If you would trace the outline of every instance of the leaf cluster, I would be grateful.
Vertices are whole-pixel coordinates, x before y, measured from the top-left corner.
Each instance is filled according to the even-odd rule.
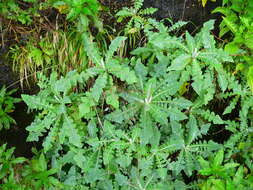
[[[43,189],[55,189],[55,188],[59,189],[63,187],[63,186],[55,177],[51,176],[56,173],[57,169],[48,169],[48,162],[43,154],[41,154],[34,158],[30,161],[23,157],[19,157],[15,158],[13,154],[15,148],[8,149],[5,143],[4,145],[0,146],[0,172],[0,188],[4,190],[15,189],[21,190],[38,189],[38,190]]]
[[[229,52],[230,54],[237,55],[238,59],[241,58],[244,63],[240,63],[236,65],[236,72],[242,72],[245,76],[252,91],[253,91],[253,85],[252,81],[253,81],[252,75],[253,71],[252,61],[253,43],[252,33],[253,25],[252,26],[253,16],[252,11],[253,5],[252,1],[248,0],[238,0],[240,1],[232,0],[224,0],[222,6],[215,9],[212,13],[220,13],[224,15],[221,23],[220,24],[220,29],[219,38],[229,34],[232,36],[229,43],[225,44],[225,51]]]
[[[12,124],[16,124],[15,120],[10,116],[10,113],[14,112],[15,106],[14,104],[20,102],[21,100],[22,99],[12,97],[11,95],[16,91],[15,89],[13,90],[7,91],[6,87],[4,86],[3,86],[0,91],[0,132],[3,128],[5,129],[9,129]]]

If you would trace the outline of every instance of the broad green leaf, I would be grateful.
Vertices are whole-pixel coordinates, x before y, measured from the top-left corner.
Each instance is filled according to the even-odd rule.
[[[86,161],[87,161],[85,157],[81,151],[80,151],[78,152],[77,152],[73,159],[74,159],[75,163],[76,161],[77,166],[78,166],[82,169],[86,168],[85,167]]]
[[[82,39],[84,44],[85,49],[90,59],[98,66],[104,67],[103,59],[102,58],[99,51],[98,52],[98,48],[96,47],[94,42],[92,42],[92,38],[91,37],[90,38],[88,33],[84,32],[82,35]]]
[[[195,92],[199,95],[201,95],[202,90],[205,90],[203,89],[207,87],[205,86],[204,85],[204,75],[203,77],[202,72],[199,62],[195,60],[196,61],[193,61],[191,69],[192,69],[192,74],[194,82],[193,81],[192,86]]]
[[[200,134],[200,133],[197,122],[196,118],[192,115],[190,115],[189,120],[187,124],[188,132],[189,132],[187,138],[186,144],[189,144],[193,142],[193,141],[197,139],[197,138]]]
[[[226,73],[220,72],[218,74],[218,79],[219,85],[221,89],[223,92],[227,89],[228,85],[228,81],[225,74]]]
[[[115,179],[120,186],[124,186],[128,185],[128,180],[127,176],[120,174],[122,173],[118,173],[115,175]]]
[[[234,168],[240,165],[241,164],[235,163],[228,163],[224,165],[225,170],[226,169],[229,169]]]
[[[106,103],[112,106],[116,109],[119,108],[119,97],[116,91],[116,88],[114,87],[110,90],[106,91]]]
[[[86,103],[82,103],[78,106],[79,110],[79,116],[82,117],[86,115],[86,114],[90,112],[90,105]]]
[[[173,101],[171,102],[173,105],[178,107],[182,109],[189,109],[190,107],[191,105],[192,107],[192,102],[182,97],[178,98],[173,99]]]
[[[213,166],[216,167],[221,165],[223,161],[224,155],[224,150],[222,149],[219,151],[218,152],[215,156],[213,162]]]
[[[177,57],[177,58],[173,60],[170,67],[168,67],[168,71],[174,70],[178,71],[183,70],[186,66],[186,65],[190,63],[191,59],[191,56],[187,54],[183,54]]]
[[[129,84],[132,84],[136,82],[137,80],[137,78],[134,71],[130,70],[130,68],[129,67],[125,65],[121,65],[120,63],[114,62],[108,62],[106,66],[109,72],[123,81],[125,81]]]
[[[114,54],[117,50],[123,43],[127,38],[126,37],[118,36],[120,37],[116,37],[111,43],[109,47],[109,49],[106,54],[106,62],[107,62],[112,58]]]
[[[200,164],[203,169],[209,169],[210,167],[210,166],[209,162],[205,160],[200,156],[198,159],[198,160]],[[200,173],[202,173],[202,170],[200,170]]]
[[[46,97],[42,98],[38,96],[32,95],[34,96],[23,94],[21,96],[24,102],[28,105],[30,109],[36,109],[40,110],[44,109],[49,110],[52,108],[48,102],[47,101]]]
[[[20,164],[25,162],[26,160],[27,162],[27,159],[23,157],[17,157],[19,158],[15,158],[12,162],[14,164]]]
[[[230,54],[234,54],[238,53],[238,52],[240,49],[240,45],[232,42],[231,43],[227,43],[225,46],[224,50]]]
[[[187,30],[186,35],[186,42],[189,49],[189,52],[193,53],[196,47],[195,40],[189,33]]]
[[[93,87],[91,90],[92,95],[95,101],[98,102],[102,94],[104,88],[106,87],[107,83],[107,74],[105,73],[101,75],[97,78]]]
[[[225,182],[219,179],[215,179],[211,181],[213,182],[213,188],[216,190],[222,190],[226,189],[226,185],[223,183]]]
[[[78,107],[79,109],[79,117],[83,117],[90,113],[92,111],[92,107],[95,106],[95,103],[91,98],[87,97],[82,97],[81,100],[81,105],[80,103]]]
[[[222,17],[223,19],[223,21],[231,31],[235,34],[237,33],[238,29],[237,25],[229,18],[231,17]]]
[[[38,172],[42,172],[47,170],[47,163],[45,157],[43,153],[41,153],[39,157],[39,159],[34,159],[30,162],[32,162],[32,166],[35,171]]]
[[[80,133],[79,134],[77,128],[76,130],[76,125],[73,121],[69,116],[65,116],[64,119],[62,128],[60,130],[60,135],[59,133],[60,138],[64,138],[68,137],[69,143],[77,147],[81,147],[82,145]],[[64,143],[64,140],[62,140],[62,143]]]
[[[175,108],[171,108],[168,110],[170,119],[172,121],[179,121],[187,119],[187,116],[179,110],[178,109],[174,107]]]
[[[88,132],[91,138],[92,137],[96,137],[97,135],[98,129],[96,124],[94,120],[91,120],[88,124],[87,129],[88,127]]]
[[[153,127],[155,127],[152,121],[151,122],[151,118],[146,114],[145,113],[146,117],[142,116],[141,122],[142,130],[140,138],[141,142],[141,144],[145,145],[149,143],[151,138],[152,138],[153,132]]]
[[[59,133],[59,129],[56,127],[52,127],[48,134],[47,135],[42,145],[43,145],[43,152],[46,153],[55,145],[56,141],[57,138]],[[59,141],[60,141],[61,144],[61,136]],[[55,125],[57,125],[56,123]]]

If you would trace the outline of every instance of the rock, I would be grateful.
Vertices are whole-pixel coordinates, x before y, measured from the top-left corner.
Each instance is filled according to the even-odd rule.
[[[13,86],[9,89],[16,88],[17,88],[19,83],[15,84],[16,80],[17,82],[17,77],[12,70],[9,65],[4,64],[4,54],[6,53],[7,49],[8,48],[2,47],[0,45],[0,89],[4,84],[7,88],[7,86],[11,85]]]
[[[217,2],[208,2],[205,7],[202,7],[201,3],[197,0],[145,0],[144,3],[144,7],[151,7],[158,8],[158,10],[154,15],[158,20],[166,18],[169,18],[175,21],[181,20],[188,21],[193,24],[191,28],[190,26],[190,30],[195,29],[193,28],[201,27],[203,23],[210,19],[215,19],[219,18],[219,14],[211,14],[211,11],[216,7],[221,5],[222,1],[218,0],[216,0]]]

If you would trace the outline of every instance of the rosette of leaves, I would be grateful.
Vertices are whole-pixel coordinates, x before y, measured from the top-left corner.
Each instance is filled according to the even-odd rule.
[[[148,71],[145,72],[145,66],[137,66],[142,68],[144,71],[137,72],[137,76],[142,77],[137,84],[127,90],[127,92],[122,93],[119,95],[129,103],[121,108],[105,116],[109,121],[118,123],[121,128],[127,128],[131,125],[139,125],[141,132],[139,137],[140,139],[140,144],[144,146],[151,146],[151,154],[150,158],[157,159],[162,163],[162,167],[166,167],[168,171],[173,171],[174,175],[179,175],[182,170],[189,176],[191,176],[193,171],[198,169],[199,165],[196,159],[196,155],[208,156],[213,150],[217,150],[220,146],[212,141],[206,142],[201,139],[203,135],[206,135],[211,125],[210,123],[206,123],[202,117],[195,113],[188,115],[194,105],[191,101],[179,96],[178,93],[180,86],[179,78],[181,73],[171,71],[158,79],[154,78],[147,80]],[[219,118],[222,123],[222,120],[217,116],[204,111],[211,122],[215,122],[215,118]],[[178,154],[178,156],[173,157],[174,154]],[[167,160],[169,157],[171,160]]]
[[[119,107],[119,102],[116,87],[113,82],[115,77],[129,84],[136,82],[136,77],[133,71],[126,65],[121,65],[120,60],[112,58],[114,53],[125,38],[123,37],[119,37],[113,40],[105,57],[100,56],[98,51],[90,41],[85,34],[84,39],[88,54],[94,64],[94,66],[80,73],[74,71],[70,72],[64,77],[57,79],[57,74],[55,73],[51,74],[50,79],[43,78],[39,84],[41,89],[40,93],[36,96],[22,95],[23,100],[27,103],[30,109],[36,109],[44,111],[40,115],[28,129],[30,133],[28,140],[38,140],[39,136],[49,128],[54,135],[60,128],[55,128],[56,131],[52,130],[51,125],[60,125],[73,126],[72,131],[72,136],[70,139],[73,145],[81,146],[80,137],[75,129],[74,121],[69,116],[68,110],[74,111],[74,107],[71,107],[73,101],[81,103],[78,106],[80,118],[81,117],[89,116],[91,107],[98,104],[104,93],[106,94],[106,103],[116,109]],[[92,76],[95,80],[93,85],[86,94],[82,93],[75,96],[73,90],[78,84],[85,87],[87,80],[91,78]],[[45,152],[49,151],[49,146],[45,147]],[[74,136],[79,137],[80,138],[74,138]],[[91,117],[95,115],[90,115]]]
[[[115,58],[114,53],[120,46],[125,39],[124,37],[119,37],[113,40],[105,56],[100,55],[99,51],[91,41],[88,35],[84,34],[84,42],[87,53],[90,59],[90,68],[80,73],[74,71],[70,72],[64,77],[58,78],[56,73],[52,73],[49,79],[45,77],[41,78],[39,84],[41,90],[36,96],[22,95],[23,100],[27,103],[28,107],[40,111],[32,124],[26,128],[29,132],[28,141],[37,141],[46,133],[48,133],[43,142],[43,151],[50,154],[55,160],[54,164],[59,168],[63,167],[66,163],[71,163],[74,168],[80,167],[84,160],[90,160],[83,172],[92,172],[88,175],[94,175],[100,173],[99,168],[95,168],[94,161],[101,158],[99,152],[93,152],[93,148],[83,149],[83,147],[92,145],[92,137],[96,135],[96,129],[93,125],[102,125],[104,111],[119,108],[119,97],[117,93],[118,84],[114,81],[120,81],[129,85],[136,82],[136,77],[134,72],[128,66],[121,63],[122,58]],[[89,183],[94,180],[91,176]],[[79,93],[75,92],[78,87]],[[59,159],[62,155],[64,159]],[[87,144],[87,140],[91,141]],[[81,92],[85,90],[87,92]]]
[[[231,57],[227,55],[224,51],[215,47],[215,42],[213,38],[210,34],[210,31],[213,27],[214,21],[208,21],[197,35],[193,38],[187,31],[185,41],[181,38],[172,37],[165,32],[156,32],[148,31],[148,37],[149,41],[145,47],[138,48],[131,53],[134,55],[138,55],[143,60],[147,62],[147,69],[153,71],[154,75],[160,75],[163,73],[174,71],[178,72],[180,76],[179,85],[180,85],[179,92],[182,95],[187,94],[189,87],[196,93],[191,95],[193,103],[191,113],[198,114],[214,124],[224,124],[221,118],[210,110],[202,109],[201,106],[206,106],[210,101],[214,99],[214,96],[217,90],[226,91],[228,87],[228,76],[222,65],[223,62],[229,62],[233,61]],[[215,84],[217,80],[218,85]]]

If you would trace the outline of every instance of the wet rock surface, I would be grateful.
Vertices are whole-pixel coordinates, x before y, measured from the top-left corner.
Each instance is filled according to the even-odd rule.
[[[221,1],[217,0],[217,2],[208,2],[205,7],[202,7],[202,3],[197,0],[145,0],[144,2],[144,6],[147,7],[153,7],[158,8],[158,10],[155,14],[156,19],[170,18],[174,20],[175,21],[181,20],[190,21],[197,25],[201,24],[206,21],[210,19],[217,18],[217,15],[211,14],[211,12],[213,9],[221,4]]]
[[[8,49],[8,48],[4,46],[0,46],[0,88],[5,85],[6,87],[11,85],[13,86],[11,88],[16,88],[18,87],[18,83],[17,85],[12,85],[17,81],[17,77],[12,70],[9,65],[5,64],[5,61],[4,56],[6,53]]]

